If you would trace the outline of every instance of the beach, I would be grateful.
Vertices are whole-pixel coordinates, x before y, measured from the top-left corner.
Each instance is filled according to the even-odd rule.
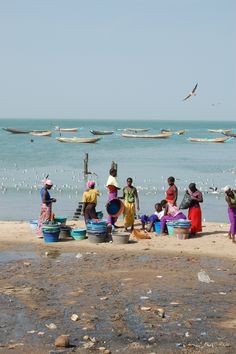
[[[91,352],[120,353],[231,353],[236,352],[235,329],[236,325],[235,294],[236,265],[235,246],[227,237],[229,224],[204,223],[201,237],[185,240],[178,240],[174,237],[160,237],[151,232],[152,240],[137,240],[131,237],[128,245],[116,245],[112,243],[92,244],[88,240],[78,241],[69,241],[47,244],[41,239],[37,239],[30,229],[29,223],[16,221],[0,221],[1,275],[1,322],[0,353],[68,353],[72,352],[87,353]],[[69,335],[71,348],[56,349],[54,345],[55,338],[62,334]],[[204,270],[211,280],[208,284],[200,281],[197,274]],[[83,221],[69,221],[67,225],[84,227]],[[70,320],[73,313],[78,315],[78,321]]]

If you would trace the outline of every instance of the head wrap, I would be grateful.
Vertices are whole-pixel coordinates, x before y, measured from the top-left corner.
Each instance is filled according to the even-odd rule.
[[[95,182],[93,181],[88,181],[87,184],[88,189],[89,188],[93,188],[95,186]]]
[[[53,186],[53,182],[49,179],[46,179],[45,181],[45,185],[52,186]]]
[[[225,193],[231,189],[230,186],[228,186],[228,185],[224,187],[223,190]]]

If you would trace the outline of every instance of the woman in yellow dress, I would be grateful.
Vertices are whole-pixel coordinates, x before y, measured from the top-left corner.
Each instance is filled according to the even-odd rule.
[[[131,226],[131,231],[132,233],[134,227],[135,213],[135,211],[136,207],[139,212],[139,201],[137,189],[132,185],[133,181],[131,177],[130,177],[128,178],[127,179],[127,186],[123,188],[123,195],[122,199],[124,199],[124,207],[125,205],[124,214],[124,223],[125,231],[129,231],[126,229]]]

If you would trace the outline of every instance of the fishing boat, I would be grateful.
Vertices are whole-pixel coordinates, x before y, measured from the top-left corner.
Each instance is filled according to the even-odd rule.
[[[66,138],[59,137],[55,139],[57,140],[57,141],[65,143],[95,143],[101,139],[102,138],[78,138],[80,137]]]
[[[124,131],[137,132],[135,133],[140,132],[145,132],[150,130],[150,128],[127,128],[123,130],[126,130]]]
[[[168,132],[173,134],[174,136],[174,134],[177,135],[181,135],[185,134],[185,130],[171,131],[173,130],[165,129],[161,129],[162,134],[163,133],[167,133]]]
[[[30,135],[42,137],[47,137],[52,135],[52,131],[32,131],[31,130]]]
[[[228,137],[236,137],[236,133],[230,132],[232,131],[226,132],[224,130],[223,134]]]
[[[28,134],[32,131],[28,130],[20,130],[13,128],[1,128],[4,130],[14,134]]]
[[[110,135],[114,133],[114,131],[104,131],[90,130],[90,132],[94,135]]]
[[[64,132],[77,132],[78,130],[78,128],[61,128],[57,126],[56,128],[55,126],[55,131]]]
[[[224,134],[230,132],[230,129],[226,130],[222,129],[208,129],[209,132],[219,133],[223,133]]]
[[[188,141],[193,142],[202,142],[206,143],[204,142],[215,143],[223,143],[227,141],[228,139],[227,137],[219,138],[209,139],[211,138],[191,138],[191,137],[187,139]]]
[[[162,138],[167,138],[171,136],[173,134],[171,133],[163,133],[161,134],[121,134],[122,137],[129,138],[149,138],[153,139]]]

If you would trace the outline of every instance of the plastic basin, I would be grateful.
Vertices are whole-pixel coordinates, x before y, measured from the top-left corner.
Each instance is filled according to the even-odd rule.
[[[67,220],[67,218],[65,217],[57,217],[53,220],[56,220],[54,221],[61,224],[65,224]]]
[[[71,236],[76,240],[81,240],[85,239],[86,235],[86,229],[82,229],[79,228],[71,230]]]
[[[103,217],[103,212],[101,211],[97,211],[97,217],[98,219],[102,219]]]
[[[107,211],[107,212],[110,216],[117,217],[122,213],[123,213],[124,209],[124,205],[121,201],[121,200],[118,199],[114,199],[109,202],[108,203],[106,207]]]
[[[30,226],[33,232],[34,231],[37,229],[38,224],[38,220],[30,220],[30,222],[29,220]]]
[[[44,242],[47,243],[58,242],[59,240],[59,235],[60,231],[55,232],[51,232],[45,231],[43,229]]]
[[[175,236],[174,226],[177,225],[173,222],[169,222],[165,223],[167,224],[168,235],[173,236]]]
[[[102,233],[89,233],[87,232],[88,239],[91,243],[95,243],[95,244],[104,242],[107,236],[107,233],[106,232]]]
[[[117,232],[112,234],[112,239],[114,244],[127,244],[129,242],[130,234],[131,233],[123,232]]]
[[[154,227],[154,229],[156,234],[160,234],[161,232],[161,222],[155,222]]]
[[[175,235],[178,240],[184,240],[189,238],[189,234],[190,226],[186,227],[176,226],[174,228]]]

